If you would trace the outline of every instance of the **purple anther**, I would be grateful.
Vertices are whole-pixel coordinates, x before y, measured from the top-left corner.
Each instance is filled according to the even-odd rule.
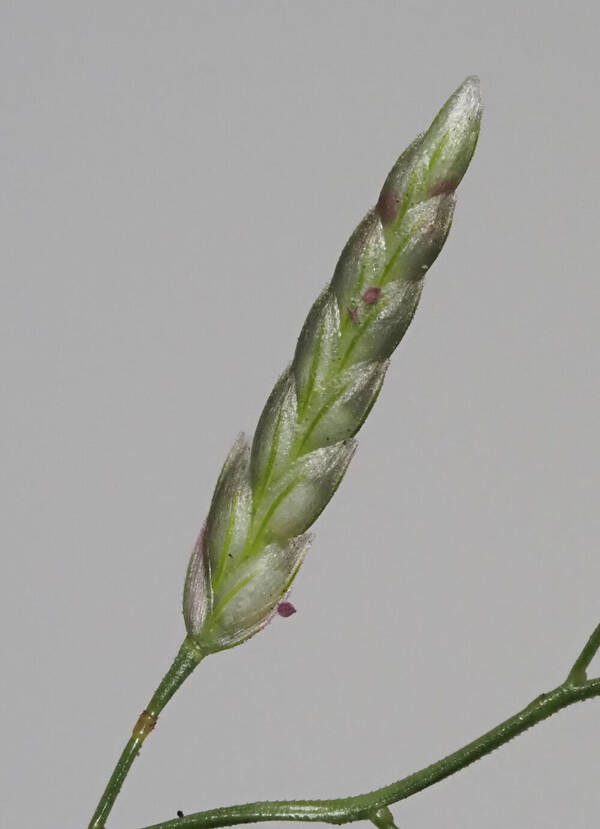
[[[356,326],[360,325],[359,324],[358,314],[356,306],[353,306],[348,308],[348,312],[353,324]]]
[[[278,604],[277,608],[277,612],[282,618],[287,618],[297,612],[296,609],[292,603],[288,601],[283,601]]]
[[[363,301],[367,304],[375,304],[378,300],[381,294],[381,289],[373,286],[366,289],[362,297]]]

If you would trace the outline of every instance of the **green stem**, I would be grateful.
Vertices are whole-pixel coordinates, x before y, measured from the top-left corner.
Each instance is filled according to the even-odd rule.
[[[600,647],[600,623],[594,631],[575,662],[568,676],[567,681],[576,684],[581,684],[587,680],[587,669]]]
[[[187,637],[174,660],[172,665],[162,680],[147,706],[138,719],[131,736],[119,758],[89,825],[89,829],[104,829],[105,823],[133,763],[138,754],[145,739],[155,726],[160,712],[201,660],[203,656],[196,644]]]
[[[391,818],[391,813],[383,811],[388,806],[413,795],[461,770],[535,725],[574,703],[600,696],[600,678],[580,681],[576,678],[585,670],[600,647],[600,625],[594,632],[575,663],[573,670],[562,684],[548,693],[540,695],[522,710],[486,733],[444,758],[396,782],[366,794],[329,800],[268,801],[218,808],[155,824],[145,829],[203,829],[274,820],[322,822],[340,824],[366,819],[379,826]]]

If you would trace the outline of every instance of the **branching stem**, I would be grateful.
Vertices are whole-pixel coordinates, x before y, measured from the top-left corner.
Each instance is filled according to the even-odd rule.
[[[219,808],[152,825],[145,829],[204,829],[275,820],[314,822],[341,824],[361,820],[369,820],[381,829],[383,823],[393,827],[391,814],[386,807],[411,796],[463,769],[528,729],[574,703],[600,696],[600,677],[588,680],[585,672],[600,646],[600,624],[592,634],[576,661],[566,680],[552,691],[540,695],[522,710],[486,733],[444,758],[398,781],[366,794],[329,800],[267,801]]]
[[[590,637],[574,664],[568,676],[567,681],[574,684],[583,684],[587,679],[587,670],[592,660],[600,647],[600,623]]]

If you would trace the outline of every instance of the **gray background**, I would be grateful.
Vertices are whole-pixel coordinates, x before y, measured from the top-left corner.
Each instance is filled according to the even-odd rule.
[[[103,2],[1,3],[1,457],[2,773],[0,778],[2,826],[84,827],[124,740],[183,636],[180,601],[184,569],[225,453],[239,429],[252,430],[271,385],[290,356],[305,312],[330,274],[346,237],[371,203],[394,159],[468,73],[480,73],[487,111],[476,159],[462,185],[452,236],[431,274],[417,318],[399,350],[346,480],[317,526],[317,540],[292,593],[299,611],[242,647],[207,660],[168,708],[124,789],[109,825],[132,829],[188,811],[252,799],[353,794],[391,781],[451,751],[559,682],[600,615],[598,424],[598,18],[592,3],[476,2]],[[402,829],[593,826],[600,815],[600,702],[567,711],[463,773],[394,808]]]

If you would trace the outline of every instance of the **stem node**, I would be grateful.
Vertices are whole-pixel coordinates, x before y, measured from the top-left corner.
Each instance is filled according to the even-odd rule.
[[[157,724],[158,716],[146,710],[144,710],[140,715],[133,730],[132,735],[135,738],[142,741],[150,734]]]

